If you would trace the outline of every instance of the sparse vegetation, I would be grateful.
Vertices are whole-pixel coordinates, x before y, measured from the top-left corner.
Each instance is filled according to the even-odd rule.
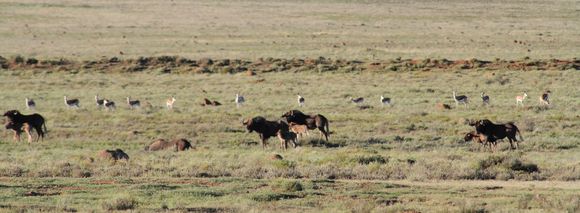
[[[352,1],[332,0],[310,1],[99,1],[78,3],[58,0],[47,2],[10,0],[0,3],[0,110],[17,109],[28,115],[34,111],[25,109],[24,97],[35,99],[36,110],[47,119],[48,136],[40,143],[13,142],[7,129],[0,136],[0,211],[97,212],[103,211],[180,212],[476,212],[520,211],[575,212],[579,210],[580,150],[578,113],[580,105],[578,43],[579,25],[570,24],[579,17],[573,2],[485,2],[461,1],[450,4],[439,1]],[[330,120],[330,141],[320,141],[316,131],[301,139],[297,149],[279,150],[276,139],[270,139],[267,149],[262,149],[256,133],[248,134],[241,124],[242,119],[260,115],[272,120],[280,118],[282,113],[295,108],[298,93],[307,100],[302,112],[322,114]],[[463,134],[474,129],[465,121],[483,118],[499,122],[513,121],[519,126],[525,139],[518,150],[510,151],[504,140],[493,154],[478,144],[463,141]],[[159,138],[191,140],[193,149],[181,152],[170,150],[147,152],[142,148]],[[141,108],[133,110],[120,104],[115,111],[108,112],[95,106],[94,97],[96,93],[119,104],[129,95],[141,101]],[[130,156],[129,160],[104,160],[95,155],[100,150],[120,148]],[[468,107],[455,107],[451,94],[454,88],[470,98]],[[61,100],[64,95],[80,99],[80,109],[66,109]],[[536,99],[547,89],[552,90],[550,106],[540,106]],[[516,108],[514,97],[525,91],[529,94],[524,107]],[[347,102],[349,96],[366,98],[365,105],[358,107]],[[238,109],[233,102],[236,93],[243,94],[247,102]],[[380,94],[393,99],[392,106],[382,107],[379,101]],[[479,98],[482,91],[491,97],[490,105],[482,106]],[[173,110],[166,110],[166,99],[172,96],[177,98]],[[200,106],[205,98],[221,102],[221,106]]]

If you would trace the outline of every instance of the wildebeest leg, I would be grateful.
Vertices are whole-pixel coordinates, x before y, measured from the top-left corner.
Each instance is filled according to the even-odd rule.
[[[14,131],[14,135],[13,137],[15,141],[16,142],[20,142],[21,137],[20,136],[22,131],[20,130],[12,130]]]
[[[326,142],[328,142],[328,133],[325,131],[324,126],[319,126],[318,128],[320,132],[320,140],[321,142],[323,135],[325,138]]]
[[[30,133],[30,128],[25,127],[24,130],[26,133],[28,137],[28,142],[31,143],[32,141],[32,135]]]
[[[508,137],[508,138],[510,145],[510,150],[513,150],[514,149],[513,144],[513,140],[512,139]]]
[[[44,136],[44,132],[43,134],[42,127],[40,126],[36,127],[34,127],[35,130],[37,134],[37,137],[35,142],[38,142],[40,138],[43,138]]]
[[[292,139],[293,147],[296,148],[297,146],[297,139]]]
[[[262,134],[260,134],[260,137],[262,144],[263,149],[265,149],[266,143],[266,141]]]
[[[514,138],[509,138],[510,142],[511,141],[513,140],[515,144],[515,149],[519,149],[519,141],[515,138],[515,134],[513,137]]]

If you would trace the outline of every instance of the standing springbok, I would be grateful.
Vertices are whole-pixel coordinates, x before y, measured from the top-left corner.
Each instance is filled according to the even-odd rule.
[[[132,109],[140,107],[140,101],[138,100],[131,100],[131,97],[130,96],[125,99],[127,99],[127,103],[130,109]]]
[[[391,105],[391,98],[387,97],[385,97],[381,95],[380,97],[380,101],[382,105],[383,106],[387,105]]]
[[[97,93],[95,96],[95,101],[97,108],[105,106],[104,105],[104,99],[99,99],[99,95]]]
[[[107,99],[104,99],[104,103],[103,104],[106,109],[110,111],[114,111],[116,108],[115,102],[112,101]]]
[[[300,107],[304,106],[305,102],[304,96],[303,98],[301,95],[297,95],[297,99],[299,107]]]
[[[464,95],[461,95],[457,96],[456,91],[453,91],[453,97],[456,104],[456,108],[461,102],[467,109],[467,104],[469,101],[468,102],[468,97]]]
[[[528,96],[526,92],[524,92],[522,96],[516,96],[516,106],[519,106],[521,104],[522,107],[524,107],[523,101],[524,101],[527,96]]]
[[[172,110],[175,102],[176,100],[174,96],[171,96],[168,100],[167,98],[166,105],[167,109]]]
[[[245,101],[245,98],[242,96],[238,94],[236,94],[235,102],[237,107],[239,108]]]
[[[34,109],[36,105],[34,101],[34,100],[27,98],[25,98],[25,100],[26,108],[30,110],[30,109]]]
[[[539,98],[540,104],[545,105],[550,105],[550,102],[549,97],[551,93],[551,92],[552,91],[548,90],[542,94]]]
[[[486,94],[484,93],[486,92],[482,92],[481,95],[482,101],[484,106],[485,105],[489,105],[490,99],[490,97]]]
[[[80,108],[80,101],[77,99],[71,99],[69,100],[67,96],[64,96],[64,101],[67,107],[72,108]]]

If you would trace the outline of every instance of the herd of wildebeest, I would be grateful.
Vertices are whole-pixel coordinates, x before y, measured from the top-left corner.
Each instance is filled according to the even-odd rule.
[[[320,134],[319,140],[328,140],[330,134],[329,121],[326,117],[320,114],[306,114],[298,110],[291,110],[282,114],[281,118],[276,120],[268,120],[262,116],[258,116],[243,120],[243,124],[249,133],[254,132],[258,133],[263,149],[267,146],[268,139],[272,137],[277,137],[280,141],[280,148],[286,150],[289,143],[294,147],[298,146],[298,138],[308,135],[308,131],[317,129]],[[512,122],[501,124],[496,124],[486,118],[485,120],[469,121],[468,124],[476,129],[465,134],[464,141],[473,141],[479,143],[492,151],[496,150],[498,141],[507,138],[510,144],[510,149],[518,149],[518,141],[516,137],[519,134],[521,142],[523,138],[517,126]],[[46,124],[44,117],[37,113],[26,115],[22,114],[17,110],[10,110],[3,113],[6,118],[5,128],[13,131],[15,141],[20,141],[20,135],[24,132],[28,135],[28,143],[32,142],[32,138],[31,131],[35,131],[37,135],[36,140],[43,139],[47,131]],[[180,139],[172,140],[158,139],[149,145],[145,147],[145,151],[155,151],[172,149],[176,151],[182,151],[192,148],[191,142],[186,139]],[[120,149],[116,149],[110,150],[106,149],[99,152],[97,156],[104,158],[117,160],[122,159],[129,159],[128,155]]]

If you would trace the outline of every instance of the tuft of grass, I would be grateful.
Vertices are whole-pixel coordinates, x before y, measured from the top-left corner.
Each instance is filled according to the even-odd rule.
[[[138,203],[135,199],[129,198],[118,198],[111,201],[107,201],[103,203],[102,202],[102,206],[103,210],[110,211],[120,211],[131,210],[135,209],[138,205]]]
[[[302,191],[305,189],[300,181],[288,180],[280,180],[278,181],[274,181],[272,185],[272,189],[275,191],[284,192],[295,192]]]
[[[280,193],[264,193],[262,194],[258,194],[251,197],[252,200],[260,202],[267,202],[292,199],[300,198],[300,196],[299,195]]]
[[[373,163],[380,164],[384,164],[388,162],[388,157],[386,158],[380,155],[374,155],[370,156],[360,156],[355,158],[355,161],[359,164],[360,164],[364,165]]]

